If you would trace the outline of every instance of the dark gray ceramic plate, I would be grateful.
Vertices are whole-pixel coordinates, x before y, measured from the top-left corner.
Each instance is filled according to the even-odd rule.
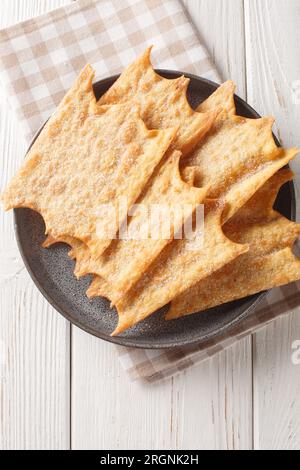
[[[68,249],[66,245],[60,244],[48,249],[42,249],[41,244],[45,238],[43,220],[38,214],[28,209],[15,209],[15,228],[20,250],[27,268],[37,286],[49,302],[63,315],[70,321],[82,329],[103,339],[123,345],[146,348],[168,348],[204,342],[223,333],[251,314],[264,293],[256,295],[177,320],[165,322],[163,315],[164,308],[122,335],[112,338],[108,335],[115,329],[117,317],[116,311],[110,309],[107,301],[101,298],[90,300],[86,297],[85,292],[91,279],[87,277],[77,281],[73,274],[73,262],[67,256]],[[191,79],[188,94],[191,105],[195,107],[212,93],[219,85],[195,76],[184,74]],[[295,213],[295,205],[294,188],[292,183],[288,183],[281,190],[277,200],[277,207],[285,216],[294,219]],[[238,97],[235,97],[238,114],[246,117],[255,118],[260,117],[248,104]],[[95,93],[98,99],[118,77],[114,76],[96,83],[94,87]],[[182,73],[171,71],[159,70],[158,73],[168,78],[177,78]]]

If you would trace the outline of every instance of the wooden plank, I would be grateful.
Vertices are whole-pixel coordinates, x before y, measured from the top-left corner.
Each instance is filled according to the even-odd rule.
[[[252,417],[251,342],[249,338],[213,359],[173,378],[151,386],[140,382],[131,383],[128,377],[120,367],[115,347],[88,335],[76,328],[72,329],[72,448],[77,449],[133,449],[137,448],[156,449],[186,449],[190,448],[209,449],[252,448]],[[189,0],[185,3],[193,20],[199,26],[215,60],[219,61],[225,78],[231,76],[238,82],[239,91],[243,96],[245,92],[243,46],[243,2],[234,0],[210,1]],[[227,21],[232,30],[229,35],[226,27]]]
[[[182,449],[186,448],[226,450],[251,449],[252,445],[252,364],[250,338],[224,352],[219,354],[214,358],[179,376],[174,384],[177,388],[175,414],[178,432],[177,442],[180,443]]]
[[[31,18],[47,12],[54,9],[72,2],[73,0],[6,0],[1,0],[1,28],[8,26],[17,22]]]
[[[239,346],[219,355],[215,358],[188,370],[170,379],[151,385],[137,381],[132,383],[118,362],[117,351],[114,347],[88,335],[74,327],[72,345],[72,449],[231,449],[250,448],[252,440],[251,391],[251,357],[248,344],[245,340]]]
[[[300,146],[299,122],[300,116],[300,93],[296,94],[295,89],[299,91],[300,65],[298,58],[300,5],[298,0],[271,0],[266,1],[254,0],[246,0],[245,5],[248,100],[261,114],[271,114],[276,117],[278,134],[285,145],[293,145]],[[300,309],[298,308],[287,318],[279,320],[254,336],[254,444],[256,449],[297,449],[300,444],[300,405],[299,401],[300,381],[299,366],[293,365],[291,358],[293,341],[300,338]],[[291,165],[297,174],[296,182],[297,196],[299,196],[299,156],[298,162]]]
[[[237,91],[240,96],[245,97],[246,87],[245,65],[244,42],[244,13],[243,0],[227,0],[223,1],[217,0],[182,0],[185,6],[191,20],[197,29],[199,38],[206,46],[223,79],[231,79],[235,81],[238,87]]]
[[[0,256],[1,260],[0,269],[0,449],[69,449],[70,435],[69,395],[70,369],[69,325],[47,302],[38,291],[31,280],[22,262],[16,245],[12,222],[12,215],[0,211]],[[0,146],[2,150],[0,185],[2,189],[12,175],[24,156],[26,145],[20,138],[20,130],[9,110],[4,96],[1,96],[0,113]],[[34,0],[30,1],[18,0],[1,0],[0,28],[66,3],[64,0]]]
[[[293,342],[300,339],[300,313],[299,308],[287,318],[277,320],[254,336],[254,346],[253,350],[254,360],[253,366],[254,374],[254,445],[256,449],[298,450],[300,446],[300,405],[299,401],[300,387],[300,364],[294,364],[292,360],[293,349],[292,348]]]

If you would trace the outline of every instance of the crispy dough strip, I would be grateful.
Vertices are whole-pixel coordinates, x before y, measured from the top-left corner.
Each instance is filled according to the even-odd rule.
[[[150,211],[155,206],[164,207],[170,211],[170,232],[166,234],[167,238],[161,237],[161,232],[158,226],[156,235],[160,238],[156,239],[150,234],[148,239],[141,239],[134,235],[140,229],[147,226],[147,219],[143,211],[132,216],[129,221],[128,230],[136,239],[120,239],[114,240],[104,254],[97,259],[91,258],[89,248],[75,239],[63,240],[73,246],[70,254],[76,261],[75,273],[77,277],[90,273],[97,274],[105,279],[110,286],[110,298],[114,303],[133,285],[180,228],[186,219],[191,216],[197,205],[204,200],[208,188],[195,188],[182,180],[179,171],[179,164],[180,152],[174,151],[170,158],[162,162],[155,171],[137,203],[150,215]]]
[[[160,256],[143,275],[130,291],[116,303],[119,316],[118,326],[112,335],[118,334],[142,320],[159,308],[168,303],[174,296],[208,275],[247,250],[247,245],[234,244],[222,232],[220,221],[223,206],[214,200],[206,203],[204,241],[196,237],[196,240],[189,240],[185,238],[173,241],[162,251]],[[101,289],[101,280],[96,278],[87,293],[89,295],[96,293],[98,281]]]
[[[248,194],[254,195],[261,187],[261,181],[267,182],[276,172],[280,170],[292,160],[298,153],[298,148],[287,149],[283,149],[280,158],[265,164],[258,170],[249,175],[245,175],[237,184],[233,185],[226,198],[226,202],[228,203],[227,210],[225,207],[222,217],[222,224],[224,224],[235,212],[236,205],[239,205],[242,200],[248,199]],[[187,167],[183,171],[190,168],[193,168],[193,184],[197,187],[201,186],[203,180],[200,167],[194,166],[193,167]],[[235,204],[237,200],[239,204]]]
[[[272,123],[272,119],[268,118],[257,120],[247,120],[243,118],[233,117],[239,125],[248,125],[248,134],[255,139],[257,147],[255,150],[260,156],[263,148],[265,160],[264,165],[259,166],[257,170],[254,165],[250,178],[244,171],[243,165],[241,165],[240,172],[235,175],[237,184],[229,180],[229,187],[231,184],[231,192],[230,194],[233,199],[232,207],[236,210],[239,205],[243,203],[270,177],[279,169],[287,163],[296,155],[297,149],[286,150],[278,149],[274,143],[271,131]],[[136,296],[143,296],[143,289],[138,282],[124,298],[120,300],[117,304],[118,309],[122,316],[121,323],[124,321],[123,318],[128,312],[132,317],[132,321],[134,321],[134,317],[139,318],[140,312],[134,313],[134,308],[143,312],[143,307],[137,302],[128,300],[129,295],[136,290]],[[155,303],[155,296],[153,295],[151,301],[153,311],[161,306],[161,299],[156,299],[158,303]],[[101,279],[95,280],[91,288],[93,295],[96,295],[97,289],[97,281],[101,286]],[[222,224],[231,214],[231,212],[225,210],[222,216]],[[160,270],[165,271],[164,275],[167,276],[168,265],[164,257],[165,264]],[[167,296],[166,304],[172,298],[171,295],[175,295],[176,289],[168,289],[173,293]],[[145,274],[149,278],[151,278],[153,265]],[[125,323],[125,327],[121,327],[116,330],[115,335],[126,327]],[[222,127],[224,122],[220,119],[217,125]],[[199,169],[195,174],[198,178],[200,169],[196,162]],[[220,188],[223,183],[222,178],[220,178]],[[216,165],[215,172],[218,173],[218,165]],[[160,259],[152,264],[156,266],[158,263]],[[257,131],[260,131],[258,139],[257,137]],[[223,145],[222,139],[219,139],[221,145]],[[244,142],[243,136],[239,139]],[[123,299],[125,307],[121,304]],[[239,158],[243,161],[243,155]],[[146,316],[148,315],[150,310],[148,309]],[[144,318],[142,312],[140,317]],[[236,195],[237,200],[233,200]],[[103,285],[101,288],[103,293]],[[127,303],[132,305],[127,306]],[[225,118],[227,120],[232,118]],[[277,158],[273,159],[275,155]],[[172,243],[168,248],[174,244]],[[238,179],[241,178],[242,182]]]
[[[217,90],[213,93],[202,103],[195,109],[199,112],[207,112],[213,109],[221,107],[226,111],[227,115],[235,115],[236,111],[234,99],[234,94],[236,87],[233,81],[229,80],[219,86]]]
[[[240,243],[248,243],[250,247],[249,251],[205,279],[199,282],[171,301],[171,309],[167,312],[166,319],[173,319],[196,312],[202,311],[215,306],[251,295],[267,289],[300,279],[300,262],[292,252],[291,247],[300,233],[300,225],[288,220],[272,208],[279,189],[283,184],[292,178],[293,174],[290,170],[281,170],[270,179],[224,227],[224,231],[229,238]]]
[[[228,115],[227,112],[233,114],[235,109],[233,96],[234,86],[233,82],[227,82],[218,88],[216,92],[201,105],[207,110],[210,106],[215,107],[223,98],[226,104],[226,112],[219,116],[211,133],[204,139],[204,143],[186,161],[199,169],[194,171],[194,177],[197,187],[210,182],[212,186],[208,193],[212,198],[224,197],[227,205],[222,216],[222,222],[228,219],[268,178],[292,159],[297,154],[297,149],[286,150],[278,149],[272,137],[273,118],[265,118],[254,120]],[[226,150],[228,135],[230,144],[228,152]],[[248,149],[241,151],[241,145]],[[200,181],[199,175],[206,175]],[[98,274],[106,276],[99,269]],[[199,162],[202,155],[204,162]],[[129,289],[123,289],[124,293]]]
[[[235,84],[229,80],[224,83],[204,102],[197,107],[197,111],[202,112],[212,111],[214,109],[221,107],[229,114],[235,114],[235,107],[233,95],[235,88]],[[48,247],[59,242],[64,242],[72,246],[73,250],[71,250],[70,255],[74,258],[78,257],[75,269],[75,276],[80,277],[81,273],[86,273],[87,258],[89,257],[88,248],[81,244],[80,241],[71,237],[64,237],[64,240],[55,240],[53,237],[49,236],[43,244],[44,247]],[[144,67],[150,77],[153,71],[155,79],[159,77],[153,70],[150,61],[150,56],[151,48],[148,48],[146,52],[135,62],[123,74],[125,79],[125,75],[136,74],[139,67]],[[182,171],[183,180],[192,185],[196,179],[196,186],[200,188],[200,177],[196,167],[185,167]],[[123,99],[116,91],[117,83],[110,89],[110,93],[113,93],[115,97],[109,96],[108,92],[105,94],[106,100],[117,101],[117,99]],[[209,124],[204,124],[203,131],[203,136],[208,129],[213,122],[211,118]],[[166,87],[168,83],[161,80],[162,84]],[[92,266],[90,272],[98,271]],[[133,90],[126,90],[131,94]],[[173,79],[172,84],[175,83]],[[83,252],[81,254],[81,247]],[[81,265],[81,259],[82,261],[82,268]]]
[[[258,119],[249,119],[235,115],[234,92],[235,87],[233,82],[229,81],[222,85],[206,100],[197,108],[201,111],[209,111],[224,102],[224,112],[219,115],[212,130],[200,144],[189,156],[182,160],[182,170],[187,166],[195,166],[199,168],[194,184],[198,186],[209,185],[210,187],[207,197],[212,198],[222,197],[226,203],[222,218],[223,224],[232,217],[235,213],[277,170],[281,168],[299,152],[297,148],[287,150],[277,148],[272,133],[272,127],[274,120],[271,116]]]
[[[203,138],[213,125],[217,115],[221,110],[212,109],[207,113],[201,113],[193,111],[186,98],[186,91],[189,81],[184,77],[174,80],[165,79],[154,72],[150,59],[151,48],[147,48],[146,52],[124,71],[122,75],[104,96],[99,100],[98,104],[110,104],[127,102],[131,98],[140,103],[142,116],[148,126],[155,128],[164,128],[171,123],[179,127],[177,135],[171,147],[179,148],[184,152],[190,151]],[[122,270],[120,270],[119,285],[115,277],[115,267],[113,273],[110,272],[106,257],[100,259],[90,254],[85,245],[81,245],[78,241],[72,240],[73,254],[77,259],[75,273],[79,276],[91,272],[105,276],[116,288],[116,296],[120,297],[118,291],[122,293],[126,292],[139,276],[140,272],[151,263],[166,243],[161,241],[160,248],[157,243],[152,255],[144,253],[144,256],[136,257],[136,262],[140,262],[140,268],[136,271],[127,269],[122,281]],[[112,259],[111,264],[116,264]],[[110,255],[114,251],[110,249]],[[119,246],[113,243],[114,247]]]
[[[179,128],[177,135],[172,145],[175,148],[180,150],[184,156],[193,149],[203,137],[202,127],[204,122],[211,117],[211,109],[207,113],[197,112],[192,109],[188,102],[186,95],[187,88],[190,80],[183,76],[176,79],[167,79],[157,74],[154,70],[150,60],[150,56],[152,47],[148,47],[145,52],[126,68],[118,79],[100,99],[98,103],[102,105],[108,105],[127,102],[129,100],[137,101],[141,107],[141,116],[147,126],[152,129],[162,129],[175,126]]]
[[[89,298],[98,297],[98,296],[103,297],[111,301],[112,301],[112,299],[115,295],[115,291],[112,285],[106,281],[106,280],[99,276],[94,276],[93,280],[89,287],[87,291],[87,295]]]
[[[135,202],[153,171],[162,158],[176,134],[177,128],[158,130],[148,130],[139,115],[139,107],[133,103],[126,103],[114,106],[97,106],[92,88],[93,70],[88,64],[83,70],[33,145],[20,169],[12,180],[3,194],[5,209],[16,207],[28,207],[40,212],[45,221],[46,231],[56,238],[65,235],[75,237],[87,244],[95,256],[99,256],[109,244],[116,231],[119,222],[113,210],[105,217],[98,213],[101,205],[109,203],[118,214],[120,196],[126,196],[129,208]],[[119,216],[124,219],[124,213]]]
[[[194,166],[188,166],[190,167],[185,167],[182,171],[182,177],[184,181],[193,186],[197,177],[198,173],[198,167]]]
[[[272,135],[273,118],[249,119],[237,116],[229,116],[224,120],[220,120],[214,132],[210,133],[201,146],[195,151],[183,162],[184,166],[198,166],[199,170],[196,185],[210,185],[210,190],[207,197],[214,198],[222,197],[227,204],[223,217],[223,224],[231,217],[276,171],[282,167],[298,153],[298,149],[294,148],[288,150],[277,148]]]
[[[182,180],[179,171],[179,163],[180,153],[176,151],[169,160],[160,165],[138,201],[147,212],[154,205],[164,206],[171,209],[170,230],[165,239],[161,237],[161,233],[153,234],[159,238],[153,238],[141,239],[127,239],[115,240],[101,257],[94,261],[89,259],[85,268],[81,261],[81,275],[91,272],[101,275],[112,287],[115,293],[111,298],[114,303],[132,287],[142,274],[170,241],[186,219],[191,216],[197,205],[204,200],[208,188],[195,188]],[[128,227],[134,238],[141,227],[147,227],[143,211],[131,217]],[[182,212],[182,216],[178,213]]]

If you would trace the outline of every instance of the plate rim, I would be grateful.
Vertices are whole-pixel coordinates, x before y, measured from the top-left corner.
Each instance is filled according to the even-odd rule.
[[[34,283],[41,293],[54,309],[71,323],[86,332],[105,341],[122,346],[140,349],[163,349],[167,350],[182,347],[202,345],[222,336],[226,332],[230,332],[247,317],[251,315],[258,305],[266,296],[270,290],[264,291],[244,298],[253,297],[250,305],[239,315],[218,329],[203,334],[200,339],[175,341],[173,345],[166,345],[153,341],[153,343],[144,342],[142,337],[133,339],[129,337],[115,336],[114,337],[98,331],[73,318],[71,314],[65,309],[58,305],[53,297],[49,295],[31,267],[28,259],[24,251],[20,238],[20,226],[18,223],[18,209],[13,209],[13,219],[14,229],[18,247],[24,264]],[[199,81],[215,88],[221,85],[206,78],[190,73],[175,70],[163,69],[154,69],[160,75],[173,75],[175,78],[181,75],[194,80]],[[295,221],[296,215],[296,205],[295,188],[293,180],[288,182],[291,199],[290,200],[290,209],[291,213],[290,220]],[[261,117],[257,111],[238,95],[234,94],[235,101],[247,108],[249,112],[257,118]],[[121,75],[116,74],[96,81],[92,86],[96,86],[114,81]],[[25,157],[47,122],[48,118],[38,130],[33,137],[26,150]],[[277,145],[281,146],[280,142],[273,132],[273,136]]]

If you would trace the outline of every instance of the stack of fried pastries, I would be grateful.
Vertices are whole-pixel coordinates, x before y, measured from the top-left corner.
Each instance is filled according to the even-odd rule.
[[[183,76],[171,80],[159,76],[150,64],[150,48],[126,69],[108,91],[96,102],[92,85],[94,71],[90,65],[85,67],[32,146],[23,164],[2,195],[5,208],[29,207],[42,215],[46,228],[45,248],[57,242],[67,243],[72,248],[68,255],[75,260],[76,277],[93,274],[93,280],[87,292],[88,297],[102,296],[109,299],[118,312],[118,325],[112,334],[116,335],[144,319],[161,307],[171,303],[165,319],[170,320],[300,279],[300,262],[292,252],[292,247],[300,232],[300,225],[288,220],[272,208],[280,187],[294,176],[285,166],[296,156],[298,149],[277,148],[272,133],[273,117],[250,119],[236,115],[233,83],[228,80],[194,110],[189,105],[186,95],[189,79]],[[168,236],[149,234],[149,212],[153,206],[169,207]],[[195,229],[192,239],[181,229],[186,222],[194,223],[196,211],[203,207],[203,227],[200,235]],[[124,223],[130,236],[120,237]]]

